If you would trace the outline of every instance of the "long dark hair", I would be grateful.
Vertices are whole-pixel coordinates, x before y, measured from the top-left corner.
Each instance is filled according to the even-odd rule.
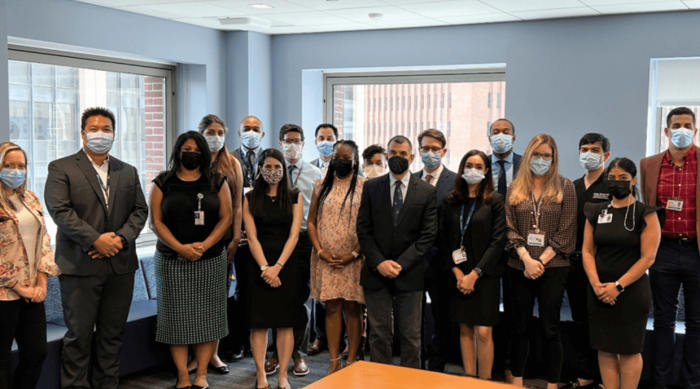
[[[611,170],[617,167],[625,171],[631,175],[632,179],[636,178],[637,174],[637,167],[633,161],[625,157],[618,157],[611,161],[608,167],[605,172],[605,180],[609,175]],[[636,184],[632,189],[633,196],[636,198],[638,197],[638,192]]]
[[[339,147],[345,145],[352,147],[353,151],[353,159],[354,163],[353,172],[349,188],[344,199],[340,212],[341,215],[348,197],[350,197],[351,204],[354,197],[358,174],[359,174],[359,148],[355,142],[351,140],[342,140],[334,143],[334,152],[333,157],[335,157],[335,151]],[[335,167],[331,162],[328,166],[326,174],[319,193],[317,205],[317,213],[322,207],[322,205],[333,186],[335,174]]]
[[[475,155],[479,156],[483,161],[486,172],[485,177],[479,184],[477,191],[477,198],[481,199],[484,204],[489,204],[495,190],[491,169],[491,160],[485,153],[479,150],[470,150],[461,160],[457,174],[453,191],[448,194],[447,199],[452,203],[463,201],[469,196],[469,190],[467,182],[462,178],[462,174],[468,159]]]
[[[240,190],[240,188],[234,188],[237,181],[237,169],[234,168],[236,162],[234,158],[229,152],[225,143],[219,151],[216,161],[213,162],[211,167],[227,177],[232,193],[236,190]],[[224,121],[219,117],[213,114],[208,114],[201,120],[198,126],[198,129],[201,134],[204,134],[209,126],[215,123],[220,124],[224,130],[224,137],[228,134],[229,130]]]
[[[293,201],[292,197],[295,193],[292,188],[289,180],[287,166],[283,155],[278,149],[267,149],[259,155],[256,173],[253,185],[253,190],[248,198],[250,211],[253,216],[264,217],[265,214],[263,206],[266,194],[269,188],[269,184],[263,178],[261,172],[267,158],[273,158],[281,162],[283,170],[283,178],[279,183],[277,189],[277,200],[280,209],[284,210],[288,213],[291,213],[293,209]]]
[[[203,135],[196,131],[189,131],[178,136],[172,151],[168,167],[168,171],[165,177],[164,182],[173,176],[180,169],[181,165],[180,153],[182,147],[188,139],[193,139],[196,143],[202,155],[202,160],[200,166],[200,173],[212,184],[212,191],[215,187],[211,166],[211,153],[207,142]]]

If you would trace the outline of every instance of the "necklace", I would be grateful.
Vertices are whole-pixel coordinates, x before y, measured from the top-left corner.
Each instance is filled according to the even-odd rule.
[[[631,228],[627,228],[627,219],[629,211],[629,207],[631,200],[631,195],[628,199],[628,203],[627,208],[625,215],[624,224],[625,229],[630,232],[634,231],[636,223],[636,217],[635,219],[636,211],[636,200],[633,204],[633,224]]]
[[[269,196],[272,202],[274,203],[276,201],[277,197],[278,196]]]

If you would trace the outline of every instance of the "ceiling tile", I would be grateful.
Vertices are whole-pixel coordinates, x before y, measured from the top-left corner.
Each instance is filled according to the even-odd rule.
[[[299,5],[321,11],[327,10],[338,9],[359,8],[368,7],[383,6],[387,5],[385,1],[379,0],[337,0],[333,1],[319,0],[287,0]]]
[[[313,10],[290,1],[282,0],[250,0],[246,1],[234,0],[216,0],[214,1],[207,1],[208,4],[232,10],[251,15],[262,15],[282,13],[293,12],[308,12]],[[259,9],[248,6],[251,4],[267,4],[275,8],[270,9]]]
[[[626,4],[608,5],[604,5],[592,7],[603,14],[641,13],[644,12],[655,12],[679,10],[687,10],[688,8],[684,3],[679,0],[667,1],[647,3]]]
[[[390,20],[371,21],[366,23],[371,26],[375,29],[400,28],[427,27],[432,26],[436,26],[449,25],[445,22],[443,22],[432,19],[422,18],[423,19],[401,20],[397,20],[389,21]]]
[[[379,22],[386,21],[393,21],[417,19],[421,19],[422,16],[407,10],[394,6],[385,6],[381,7],[377,7],[353,9],[332,10],[326,12],[353,21],[362,23],[376,21],[371,19],[367,14],[374,13],[379,13],[383,15],[382,19],[378,20]]]
[[[161,4],[183,2],[190,2],[193,0],[74,0],[80,2],[87,3],[109,7],[114,7],[133,6],[140,5]]]
[[[517,17],[510,14],[502,13],[497,14],[475,15],[466,15],[446,17],[437,18],[437,20],[445,22],[451,25],[476,24],[485,23],[508,22],[522,20]]]
[[[525,20],[548,19],[557,18],[580,17],[585,16],[596,16],[601,15],[593,9],[586,7],[580,7],[578,8],[552,10],[544,10],[532,11],[514,12],[510,14]]]
[[[700,9],[700,0],[683,0],[684,4],[691,9]]]
[[[181,18],[200,17],[222,17],[234,15],[239,15],[242,13],[225,8],[220,7],[203,2],[193,2],[192,1],[184,3],[159,4],[143,5],[142,7],[158,12],[165,12],[169,14],[174,14]]]
[[[434,18],[448,17],[465,15],[490,14],[502,13],[502,12],[490,6],[475,0],[460,0],[456,1],[447,1],[427,3],[399,5],[399,7],[423,16]]]
[[[316,32],[329,32],[348,31],[352,31],[373,29],[374,27],[364,23],[351,23],[347,24],[324,25],[312,26],[308,27],[312,29]]]
[[[629,4],[649,3],[656,2],[665,1],[663,0],[578,0],[590,7],[606,5]]]
[[[510,13],[513,12],[519,12],[540,10],[553,9],[559,9],[583,7],[586,5],[577,0],[480,0],[481,2],[494,7],[501,11]]]
[[[271,14],[265,16],[265,18],[271,20],[290,25],[299,26],[327,25],[330,24],[345,24],[353,21],[325,12],[313,11],[311,12],[287,13]]]
[[[395,5],[405,5],[410,4],[427,3],[442,2],[446,0],[381,0],[384,2],[388,4]]]
[[[154,10],[148,6],[143,6],[134,6],[118,7],[115,9],[151,16],[167,19],[181,18],[183,16],[175,13],[171,13],[163,11]]]

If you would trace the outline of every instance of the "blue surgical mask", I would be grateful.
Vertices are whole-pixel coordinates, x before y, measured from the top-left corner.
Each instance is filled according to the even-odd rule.
[[[552,161],[550,160],[546,160],[540,157],[541,158],[531,158],[531,169],[532,173],[539,177],[541,177],[547,174],[550,168]]]
[[[423,163],[427,169],[434,169],[438,167],[440,165],[442,156],[441,153],[424,152],[421,154],[421,158]]]
[[[225,137],[221,136],[205,136],[205,138],[212,153],[216,153],[222,149],[225,143]]]
[[[114,137],[114,133],[108,133],[100,131],[94,132],[86,132],[87,143],[87,147],[92,151],[97,154],[103,154],[109,152],[112,146]]]
[[[580,154],[579,159],[581,166],[585,168],[588,171],[593,171],[599,169],[604,163],[602,160],[602,155],[590,152]]]
[[[257,149],[260,145],[262,134],[252,130],[242,132],[241,137],[242,142],[245,147],[249,149]]]
[[[480,183],[486,177],[483,171],[473,168],[470,169],[464,168],[462,178],[470,185],[475,185]]]
[[[671,129],[672,133],[671,142],[677,147],[682,149],[692,144],[693,139],[694,131],[689,129],[683,128],[678,129]]]
[[[508,152],[512,148],[513,140],[513,136],[501,133],[501,134],[492,135],[490,139],[492,148],[494,153],[501,154]]]
[[[0,180],[5,187],[9,189],[13,190],[22,185],[26,180],[26,170],[22,169],[10,169],[6,168],[1,170],[0,171]]]
[[[332,155],[334,142],[330,141],[323,141],[318,143],[316,146],[319,153],[321,155],[324,157],[328,157],[328,156]]]

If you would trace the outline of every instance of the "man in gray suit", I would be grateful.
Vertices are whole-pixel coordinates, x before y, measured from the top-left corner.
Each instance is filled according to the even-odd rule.
[[[82,114],[81,133],[84,147],[76,154],[51,162],[45,189],[45,201],[47,209],[57,226],[55,261],[62,271],[60,282],[65,323],[68,329],[63,341],[61,380],[61,388],[117,388],[119,377],[119,353],[132,298],[135,272],[138,268],[135,242],[147,220],[148,210],[136,168],[109,155],[115,133],[115,117],[109,110],[102,108],[89,108]],[[95,360],[90,363],[94,331]]]

